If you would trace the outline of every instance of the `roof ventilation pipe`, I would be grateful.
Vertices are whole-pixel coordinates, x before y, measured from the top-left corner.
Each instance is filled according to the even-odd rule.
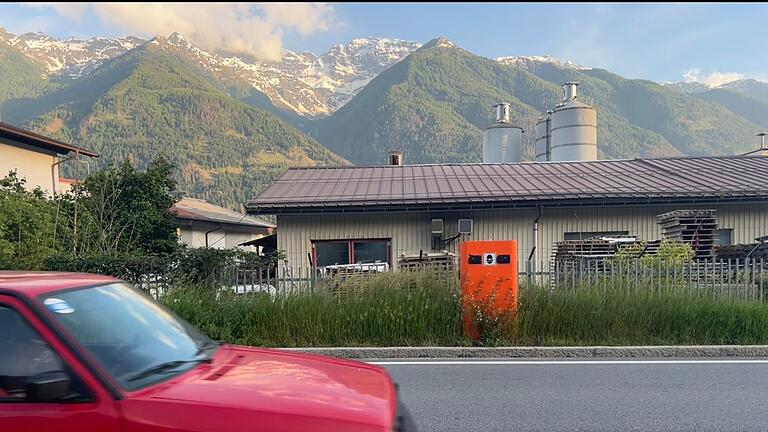
[[[757,146],[758,144],[758,149],[750,153],[760,156],[768,157],[768,148],[766,142],[766,136],[768,136],[768,132],[761,132],[757,134],[758,141]]]
[[[403,164],[403,152],[398,150],[395,150],[390,152],[389,159],[389,165],[394,166],[402,166]]]

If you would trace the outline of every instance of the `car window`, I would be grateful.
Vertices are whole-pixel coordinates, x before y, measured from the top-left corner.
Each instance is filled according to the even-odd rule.
[[[124,283],[117,283],[103,286],[90,287],[47,295],[42,298],[43,304],[85,349],[90,352],[124,389],[134,390],[167,378],[188,368],[212,354],[215,344],[187,323]],[[152,368],[166,364],[179,366],[163,368],[155,373],[144,373]]]
[[[22,402],[27,401],[27,384],[30,379],[38,375],[48,372],[65,372],[70,378],[70,394],[75,395],[85,396],[84,387],[58,355],[24,319],[16,310],[0,305],[0,402]]]

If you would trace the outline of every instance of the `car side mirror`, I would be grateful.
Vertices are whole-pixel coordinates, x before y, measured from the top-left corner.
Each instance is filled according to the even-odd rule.
[[[70,386],[70,378],[64,371],[52,371],[35,375],[27,379],[26,387],[28,400],[34,402],[50,402],[59,400],[68,395]]]

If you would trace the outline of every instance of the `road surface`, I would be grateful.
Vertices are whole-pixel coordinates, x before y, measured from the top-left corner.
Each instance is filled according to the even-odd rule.
[[[421,432],[484,431],[768,431],[768,359],[731,359],[588,360],[436,360],[370,361],[387,368],[394,380],[400,384],[401,396],[411,411]]]

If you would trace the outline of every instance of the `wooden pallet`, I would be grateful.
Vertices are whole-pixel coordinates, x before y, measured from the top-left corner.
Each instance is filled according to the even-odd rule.
[[[662,239],[669,241],[688,243],[694,248],[694,258],[698,260],[709,260],[714,259],[715,255],[714,245],[715,243],[715,233],[718,226],[715,214],[715,210],[710,209],[704,210],[697,209],[693,210],[677,210],[658,215],[656,220],[662,229]]]
[[[457,256],[449,251],[442,251],[444,252],[430,253],[422,252],[418,254],[402,254],[398,259],[397,265],[399,270],[404,271],[412,271],[422,269],[449,271],[456,271]]]

